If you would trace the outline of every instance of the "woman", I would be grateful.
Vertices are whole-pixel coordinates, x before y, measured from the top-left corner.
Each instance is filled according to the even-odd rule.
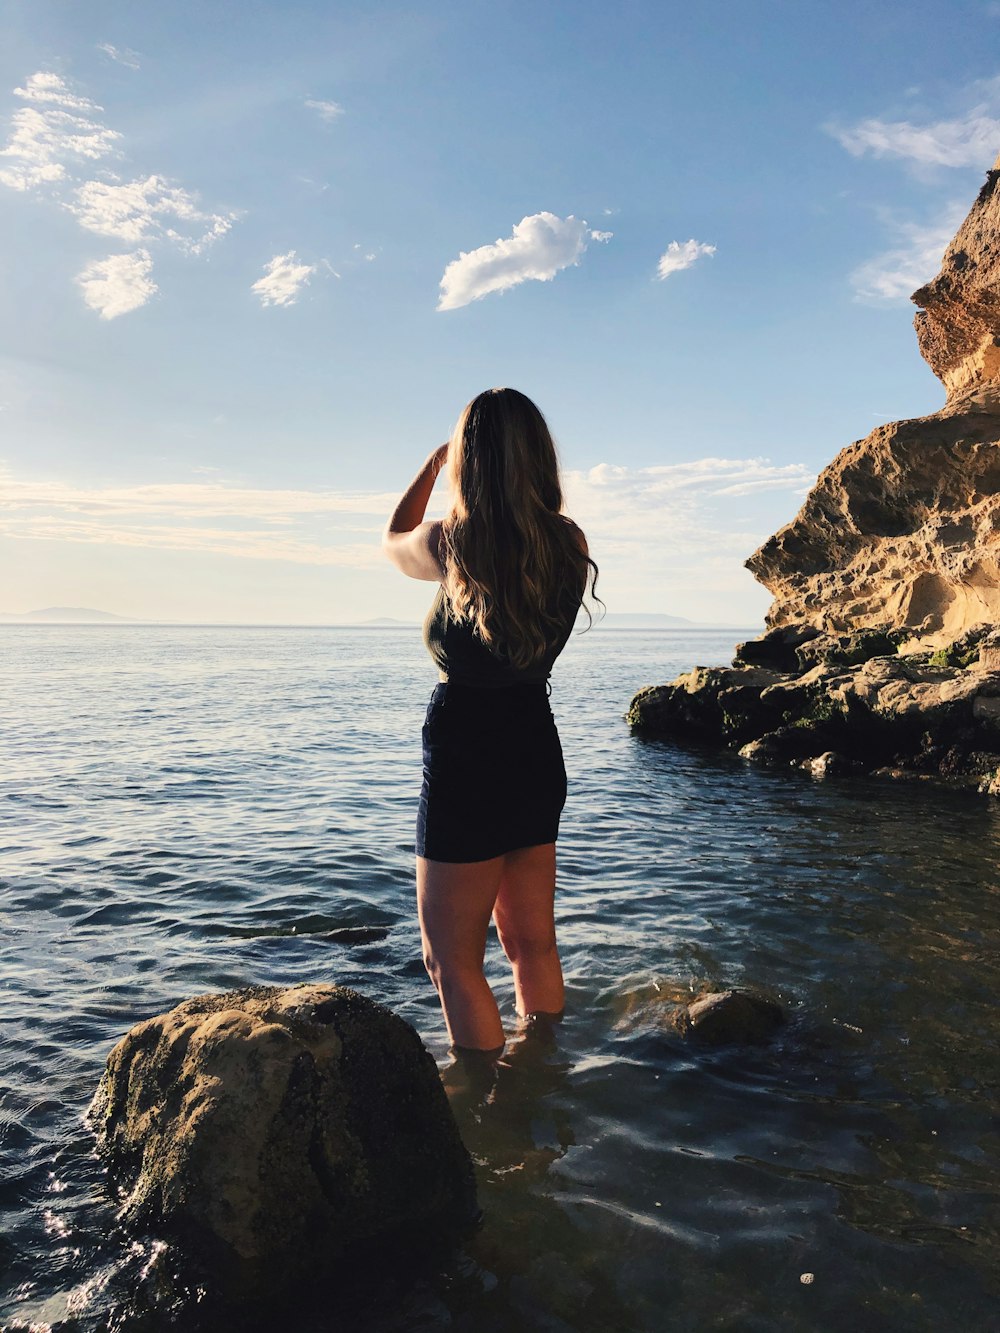
[[[559,1016],[563,1008],[563,983],[554,929],[555,841],[567,787],[561,749],[548,701],[548,673],[570,635],[592,570],[591,593],[598,577],[582,532],[563,514],[556,449],[543,417],[529,398],[510,388],[484,391],[463,410],[450,441],[431,454],[401,499],[384,532],[384,550],[404,575],[441,584],[424,626],[425,642],[441,674],[423,728],[424,772],[417,826],[417,895],[425,964],[438,991],[453,1050],[500,1053],[505,1039],[495,999],[482,972],[490,915],[513,971],[518,1014]],[[437,477],[446,464],[451,489],[449,513],[438,523],[423,518]]]

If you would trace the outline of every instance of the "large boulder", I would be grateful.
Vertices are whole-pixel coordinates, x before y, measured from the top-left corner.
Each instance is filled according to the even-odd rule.
[[[199,1258],[228,1296],[274,1290],[323,1273],[378,1246],[400,1250],[431,1235],[454,1236],[471,1223],[476,1211],[474,1176],[432,1058],[407,1022],[354,991],[331,984],[288,988],[260,987],[198,997],[134,1027],[112,1051],[89,1114],[110,1173],[120,1188],[123,1220],[176,1237]]]
[[[747,566],[775,597],[766,619],[771,630],[812,628],[833,636],[868,630],[899,630],[912,648],[952,642],[975,625],[1000,623],[1000,160],[945,254],[940,274],[912,297],[922,308],[915,321],[920,350],[947,390],[946,406],[930,416],[886,424],[844,449],[822,473],[796,518],[768,540],[747,560]]]

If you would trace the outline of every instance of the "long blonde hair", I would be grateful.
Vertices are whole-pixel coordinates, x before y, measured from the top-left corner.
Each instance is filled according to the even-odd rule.
[[[597,566],[582,549],[580,532],[562,513],[563,501],[555,446],[542,413],[528,397],[511,388],[495,388],[479,394],[463,409],[449,443],[448,464],[452,490],[452,506],[442,526],[442,556],[445,573],[444,586],[456,614],[470,622],[479,638],[520,670],[541,660],[564,631],[568,603],[582,604],[589,571],[592,596],[596,597]]]

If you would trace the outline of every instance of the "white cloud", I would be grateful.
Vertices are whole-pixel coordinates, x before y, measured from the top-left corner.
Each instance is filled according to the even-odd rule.
[[[72,200],[64,204],[85,229],[133,244],[159,237],[167,238],[189,253],[197,254],[229,230],[236,216],[206,213],[197,208],[194,197],[181,187],[171,185],[161,177],[152,175],[145,179],[121,184],[95,180],[87,181],[76,190]]]
[[[982,114],[918,127],[906,121],[888,122],[877,119],[869,119],[850,129],[830,129],[834,136],[853,156],[860,156],[869,153],[876,157],[896,157],[927,165],[951,167],[989,167],[1000,150],[1000,119]]]
[[[295,303],[303,286],[307,284],[311,275],[316,272],[317,266],[298,262],[296,252],[292,250],[285,254],[273,257],[265,266],[265,275],[252,284],[251,290],[258,294],[264,307],[271,305],[286,306]]]
[[[399,499],[397,493],[316,491],[243,487],[220,481],[179,482],[126,486],[88,487],[50,480],[38,481],[20,479],[0,467],[0,537],[175,550],[256,560],[263,559],[302,564],[377,567],[383,563],[379,539],[381,521]]]
[[[119,49],[109,43],[102,43],[96,48],[112,60],[134,70],[138,70],[140,65],[138,53],[127,48]]]
[[[340,116],[344,114],[344,109],[340,104],[333,101],[314,99],[308,99],[305,103],[306,107],[317,112],[320,119],[325,123],[331,123]]]
[[[825,129],[851,154],[859,157],[869,153],[877,158],[899,158],[922,167],[989,168],[1000,151],[1000,77],[972,83],[960,96],[969,106],[967,111],[957,117],[918,124],[905,120],[866,119],[851,127],[828,125]]]
[[[141,249],[132,254],[113,255],[103,260],[91,262],[75,279],[82,290],[86,304],[98,313],[102,319],[109,320],[137,309],[146,304],[159,289],[149,276],[152,268],[152,258],[147,250]]]
[[[29,77],[24,88],[14,88],[14,95],[29,103],[12,116],[12,132],[0,155],[9,165],[0,165],[0,183],[22,192],[57,183],[67,178],[67,161],[95,161],[114,153],[121,135],[101,123],[97,116],[104,108],[73,93],[58,75],[40,72]]]
[[[528,280],[549,281],[560,271],[578,263],[590,239],[607,240],[609,234],[591,232],[587,223],[572,216],[562,219],[548,211],[525,217],[514,228],[511,236],[468,252],[460,252],[460,257],[447,265],[440,283],[441,294],[437,307],[439,311],[457,309],[494,292],[501,292]]]
[[[14,114],[12,135],[0,153],[0,183],[22,192],[41,190],[74,217],[83,229],[136,246],[164,242],[195,256],[230,229],[237,215],[202,211],[192,193],[156,174],[127,182],[106,171],[100,179],[82,174],[78,166],[121,154],[118,145],[122,136],[100,120],[101,107],[73,91],[59,75],[42,71],[32,75],[14,94],[29,104]],[[114,256],[91,263],[77,279],[87,304],[108,320],[145,304],[158,288],[149,277],[152,261],[145,247],[133,253]],[[100,47],[117,60],[124,54],[111,47]]]
[[[964,203],[953,202],[937,219],[923,223],[887,219],[887,225],[894,242],[890,248],[857,267],[850,276],[858,299],[872,302],[907,301],[914,291],[935,276],[940,266],[943,253],[967,211]]]
[[[660,280],[665,279],[675,272],[682,271],[692,266],[699,258],[713,256],[716,252],[716,246],[690,239],[685,242],[671,241],[658,262],[657,275]]]

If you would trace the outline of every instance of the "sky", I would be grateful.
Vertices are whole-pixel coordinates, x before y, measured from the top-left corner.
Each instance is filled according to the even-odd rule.
[[[546,415],[561,452],[568,510],[586,531],[609,612],[659,612],[740,626],[760,622],[771,598],[742,567],[759,542],[793,518],[814,478],[839,450],[883,422],[937,411],[945,392],[918,355],[908,295],[929,278],[1000,149],[1000,3],[664,0],[495,0],[136,3],[6,0],[0,54],[0,612],[78,605],[147,619],[296,623],[422,618],[430,590],[392,570],[380,552],[380,530],[399,493],[477,391],[507,383],[530,395]]]

